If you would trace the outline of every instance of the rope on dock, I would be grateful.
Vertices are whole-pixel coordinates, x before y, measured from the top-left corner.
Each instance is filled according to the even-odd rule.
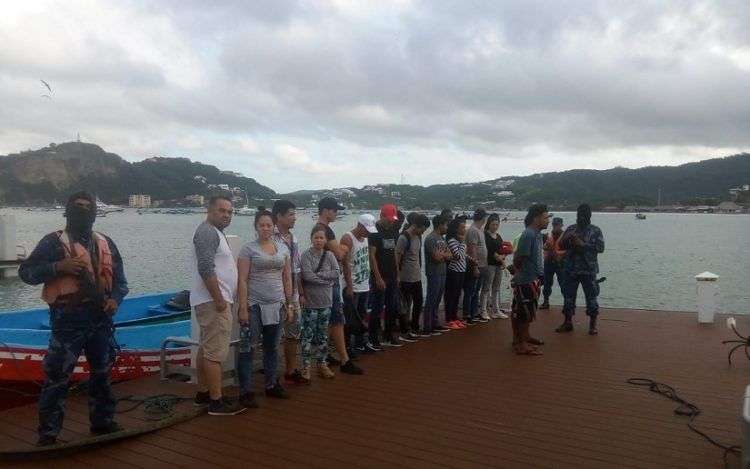
[[[729,467],[728,457],[729,453],[740,456],[741,446],[722,444],[704,432],[696,428],[693,421],[700,415],[701,411],[697,405],[685,400],[679,396],[675,388],[666,384],[662,383],[646,378],[629,378],[626,383],[633,385],[648,387],[649,391],[663,396],[679,404],[679,405],[674,411],[675,414],[689,418],[687,425],[689,429],[699,435],[711,444],[724,450],[723,459],[725,467]]]
[[[174,415],[174,407],[182,401],[192,400],[192,397],[183,397],[173,394],[159,394],[145,397],[139,397],[132,395],[123,396],[117,399],[118,404],[121,402],[128,402],[133,404],[131,406],[116,412],[119,414],[130,412],[135,410],[142,406],[147,419],[151,421],[161,421]]]

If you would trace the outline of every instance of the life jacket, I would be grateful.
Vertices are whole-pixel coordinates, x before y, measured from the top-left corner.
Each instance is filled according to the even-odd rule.
[[[86,248],[79,243],[71,241],[66,231],[58,231],[57,233],[64,250],[65,258],[77,257],[85,261],[91,278],[95,279],[100,293],[107,294],[111,293],[113,282],[113,270],[112,255],[106,237],[96,232],[92,233],[96,245],[98,256],[97,266],[93,266],[90,254]],[[77,294],[81,288],[79,277],[74,275],[60,275],[45,283],[42,293],[42,299],[50,305],[67,296]]]
[[[544,254],[545,260],[550,260],[550,259],[558,261],[562,259],[565,255],[565,251],[560,249],[560,245],[559,242],[562,237],[562,232],[556,239],[551,232],[547,237],[544,248]]]

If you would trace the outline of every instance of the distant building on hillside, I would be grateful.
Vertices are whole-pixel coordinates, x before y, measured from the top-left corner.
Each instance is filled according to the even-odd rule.
[[[194,204],[195,205],[199,206],[203,206],[205,202],[205,197],[202,195],[196,194],[192,194],[194,195],[189,195],[185,197],[185,200]]]
[[[730,196],[732,197],[732,200],[736,201],[741,194],[746,193],[750,193],[750,185],[746,184],[736,188],[729,189]]]
[[[206,184],[207,180],[204,176],[200,175],[196,175],[193,179],[203,184]]]
[[[494,193],[495,196],[500,197],[513,197],[514,195],[515,194],[511,191],[503,190],[505,191],[499,191]]]
[[[129,206],[133,208],[151,208],[151,196],[143,194],[131,194],[129,197]]]
[[[742,211],[743,207],[739,205],[734,202],[723,202],[718,205],[718,211],[726,213],[736,213]]]
[[[501,179],[494,182],[493,186],[494,188],[501,189],[505,189],[511,186],[511,185],[516,181],[512,179],[504,180]]]

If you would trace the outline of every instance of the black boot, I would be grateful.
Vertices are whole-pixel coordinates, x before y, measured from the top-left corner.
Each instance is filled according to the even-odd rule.
[[[542,310],[546,310],[549,309],[550,305],[549,304],[549,298],[547,297],[545,297],[543,303],[540,305],[538,309]]]
[[[591,316],[590,318],[589,331],[589,335],[598,335],[597,321],[597,317],[595,316]]]
[[[555,332],[561,333],[572,332],[573,330],[572,317],[570,316],[565,316],[565,319],[563,323],[559,327],[555,329]]]

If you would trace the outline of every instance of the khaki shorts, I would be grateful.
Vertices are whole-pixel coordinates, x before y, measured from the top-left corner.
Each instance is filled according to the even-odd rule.
[[[224,362],[228,356],[230,347],[233,313],[234,309],[232,303],[227,303],[228,307],[223,311],[218,311],[213,301],[195,306],[195,312],[200,331],[199,343],[204,358],[210,361],[217,362]]]

